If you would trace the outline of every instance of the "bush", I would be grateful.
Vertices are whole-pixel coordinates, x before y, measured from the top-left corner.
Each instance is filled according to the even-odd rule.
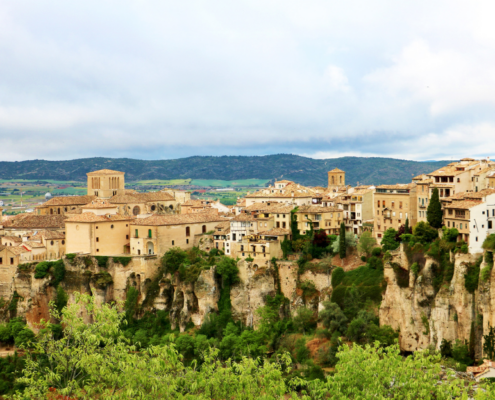
[[[337,267],[332,273],[331,282],[333,288],[335,288],[341,283],[345,276],[345,272],[341,267]]]
[[[303,297],[306,298],[313,296],[317,291],[317,290],[313,282],[311,281],[305,280],[307,281],[300,282],[299,287],[302,291],[303,293]]]
[[[382,247],[382,251],[387,252],[385,251],[395,250],[399,247],[400,243],[395,240],[396,234],[397,236],[397,232],[394,228],[391,228],[387,229],[383,236],[381,243]]]
[[[47,261],[43,261],[38,264],[37,265],[35,269],[35,279],[44,279],[48,274],[49,270],[51,266],[51,263]]]
[[[381,258],[375,256],[371,256],[367,264],[370,269],[371,269],[383,271],[384,266]]]
[[[361,260],[362,262],[366,262],[367,259],[366,256],[362,255],[364,256],[361,256]]]
[[[430,243],[434,241],[434,240],[438,238],[438,231],[427,223],[421,221],[415,225],[413,229],[414,241],[424,244]]]
[[[102,268],[106,268],[108,264],[109,257],[107,256],[94,256],[94,257],[97,261],[99,267]]]
[[[180,265],[186,261],[187,257],[187,253],[179,247],[173,247],[164,254],[161,261],[162,264],[165,268],[165,272],[169,272],[169,273],[173,274],[179,269]]]
[[[379,257],[382,253],[382,249],[380,247],[377,247],[373,248],[372,252],[372,256]]]
[[[486,250],[495,250],[495,234],[490,234],[484,241],[482,247]]]
[[[467,266],[467,271],[465,275],[464,274],[465,280],[465,287],[470,293],[474,293],[478,287],[480,271],[480,267],[482,260],[482,256],[474,263],[469,263]]]
[[[412,264],[410,268],[413,273],[417,278],[418,275],[420,270],[419,266],[417,262],[416,262]]]
[[[245,261],[249,262],[253,262],[254,260],[255,259],[251,257],[247,257],[246,259],[245,257]]]
[[[118,263],[125,267],[131,262],[132,258],[133,257],[127,257],[121,256],[123,257],[113,257],[113,259],[114,263]]]
[[[59,260],[55,262],[54,262],[52,266],[54,267],[52,268],[53,274],[53,278],[52,282],[53,286],[57,287],[58,286],[60,282],[62,282],[65,277],[66,270],[65,267],[63,260]]]

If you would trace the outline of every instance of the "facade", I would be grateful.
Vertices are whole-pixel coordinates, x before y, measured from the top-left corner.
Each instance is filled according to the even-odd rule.
[[[456,228],[459,232],[458,240],[464,240],[468,245],[470,253],[475,254],[483,252],[482,245],[486,237],[490,234],[495,233],[495,189],[485,189],[479,192],[467,192],[463,194],[458,194],[451,202],[444,205],[444,225],[448,228]]]
[[[246,202],[246,207],[256,203],[276,202],[288,205],[292,204],[299,205],[309,205],[313,204],[313,199],[317,200],[320,195],[310,188],[291,182],[287,183],[283,181],[275,182],[275,185],[262,189],[254,193],[245,196]]]
[[[336,207],[310,206],[300,206],[294,213],[300,233],[305,235],[311,228],[311,222],[315,231],[322,229],[328,234],[339,234],[340,225],[344,217],[344,211]]]
[[[373,220],[374,216],[374,202],[373,204],[375,187],[373,186],[362,186],[357,188],[351,188],[347,193],[339,195],[334,198],[326,198],[324,202],[325,204],[329,204],[343,210],[343,219],[346,226],[346,231],[356,234],[361,234],[363,230],[363,222]]]
[[[117,195],[124,194],[125,190],[125,173],[123,172],[106,169],[99,170],[87,173],[87,185],[88,195],[90,195],[102,198],[110,198]]]
[[[135,219],[131,225],[130,230],[131,235],[130,244],[130,253],[133,255],[145,255],[162,254],[174,247],[179,247],[183,249],[189,249],[193,248],[196,238],[209,232],[214,232],[216,227],[223,219],[216,214],[207,212],[208,213],[197,213],[174,215],[153,215],[149,217]]]
[[[238,257],[243,259],[248,258],[253,258],[255,263],[263,262],[265,263],[274,258],[283,258],[283,253],[280,245],[286,236],[290,240],[291,230],[276,228],[270,230],[243,237],[241,241],[232,243],[234,247],[233,251]]]
[[[82,196],[69,196],[53,197],[41,205],[35,208],[36,214],[41,215],[64,215],[67,213],[72,213],[82,206],[89,203],[96,198],[96,196],[90,195],[84,195]]]
[[[215,226],[215,231],[213,235],[214,243],[214,247],[225,252],[225,245],[227,241],[228,236],[230,233],[230,221],[224,221]]]
[[[345,172],[337,168],[334,169],[328,172],[328,187],[329,191],[333,192],[337,192],[341,189],[346,187],[345,182]]]
[[[409,219],[409,226],[414,226],[417,222],[416,218],[417,212],[416,183],[409,184],[385,185],[377,186],[374,196],[376,209],[374,224],[374,236],[380,241],[385,231],[390,228],[398,230],[400,226],[405,224],[406,219]]]

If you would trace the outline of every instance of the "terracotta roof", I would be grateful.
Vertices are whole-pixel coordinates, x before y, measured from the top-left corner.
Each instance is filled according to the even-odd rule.
[[[345,172],[343,171],[338,168],[335,168],[332,170],[328,172]]]
[[[49,200],[36,208],[41,208],[51,206],[61,206],[80,205],[84,205],[89,203],[98,197],[91,195],[84,195],[82,196],[65,196],[55,197]]]
[[[6,240],[10,240],[16,243],[22,243],[22,238],[20,238],[16,236],[1,236],[0,238],[3,243],[4,239]]]
[[[443,208],[450,209],[469,209],[478,205],[482,204],[482,202],[480,201],[470,201],[465,200],[461,201],[455,201],[450,204],[446,204]],[[448,216],[445,217],[448,218]]]
[[[140,219],[136,219],[131,225],[152,226],[177,225],[184,224],[204,223],[211,222],[220,222],[224,220],[215,213],[198,212],[198,213],[183,214],[169,215],[153,215],[146,218]]]
[[[63,228],[65,221],[66,217],[62,215],[34,215],[30,214],[26,215],[20,214],[17,217],[8,221],[4,222],[4,228],[34,229],[53,228]]]
[[[124,172],[107,169],[104,169],[100,170],[94,171],[87,173],[88,176],[95,175],[113,175],[120,174],[124,175],[125,174]]]
[[[258,235],[267,236],[281,236],[290,235],[292,230],[280,228],[273,228],[267,231],[259,232]]]
[[[16,246],[8,247],[8,250],[12,253],[16,255],[19,255],[23,253],[24,253],[31,251],[21,245],[20,246]]]
[[[108,200],[104,200],[99,198],[93,200],[89,203],[83,206],[80,207],[83,209],[101,209],[112,208],[116,208],[116,206],[109,203]]]
[[[287,180],[282,180],[278,181],[275,181],[275,183],[294,183],[293,181]]]
[[[37,240],[43,238],[47,240],[52,240],[65,239],[65,235],[61,232],[55,231],[41,230],[43,231],[40,231],[30,239],[35,240]]]
[[[80,223],[89,222],[102,222],[123,221],[129,221],[135,218],[122,216],[117,214],[113,215],[97,215],[91,212],[81,213],[83,214],[73,216],[66,220],[66,223],[77,222],[82,222]]]
[[[410,183],[408,184],[404,184],[386,185],[381,185],[377,186],[377,189],[410,189],[414,187],[415,185],[414,183]]]
[[[253,203],[253,204],[247,207],[243,210],[248,212],[253,211],[265,212],[270,213],[289,213],[293,210],[294,206],[288,205],[281,203],[270,204],[264,203]]]
[[[206,202],[202,200],[188,199],[190,200],[188,200],[181,205],[184,206],[192,206],[199,207],[210,206],[210,204],[206,204]]]
[[[257,219],[253,215],[245,213],[242,213],[232,219],[231,220],[231,221],[240,222],[253,221],[257,221]]]
[[[223,221],[221,222],[215,226],[215,229],[224,229],[230,227],[230,221]]]
[[[304,213],[322,213],[336,212],[340,212],[344,211],[340,209],[335,207],[325,207],[313,205],[302,205],[304,206],[299,206],[297,211],[296,212],[297,214]]]
[[[237,200],[236,206],[241,207],[245,207],[246,205],[246,199],[244,198],[242,199]]]
[[[156,201],[172,201],[176,199],[169,193],[163,192],[137,193],[130,193],[132,192],[127,193],[114,196],[107,201],[112,204],[117,204],[140,203],[144,203]]]
[[[25,245],[32,248],[45,248],[45,245],[39,242],[31,241],[26,241],[28,242],[24,242],[24,246]]]

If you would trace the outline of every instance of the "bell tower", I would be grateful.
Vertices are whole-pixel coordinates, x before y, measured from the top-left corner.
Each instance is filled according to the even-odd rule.
[[[94,195],[100,198],[110,198],[116,195],[123,194],[125,190],[124,172],[103,169],[98,171],[87,173],[87,195]]]
[[[330,189],[334,189],[334,192],[342,187],[345,187],[345,172],[337,168],[334,169],[328,172],[328,188]]]

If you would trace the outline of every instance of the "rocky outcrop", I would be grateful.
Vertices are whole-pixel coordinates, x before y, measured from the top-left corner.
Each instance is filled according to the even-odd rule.
[[[384,274],[387,286],[379,312],[380,324],[389,325],[400,332],[399,340],[401,348],[405,351],[413,351],[424,349],[430,345],[439,348],[443,339],[454,341],[457,339],[469,341],[472,328],[477,342],[476,355],[481,356],[481,341],[482,335],[487,333],[488,327],[494,323],[495,304],[491,294],[495,289],[495,277],[492,270],[492,278],[486,283],[480,282],[478,289],[471,293],[466,289],[465,281],[468,265],[476,262],[480,255],[460,254],[451,254],[451,260],[454,264],[454,273],[450,283],[442,283],[440,287],[436,289],[434,283],[436,260],[426,257],[424,261],[424,266],[417,276],[410,269],[410,264],[405,253],[402,248],[392,254],[392,259],[385,263]],[[409,273],[409,284],[406,288],[399,285],[399,273]]]

